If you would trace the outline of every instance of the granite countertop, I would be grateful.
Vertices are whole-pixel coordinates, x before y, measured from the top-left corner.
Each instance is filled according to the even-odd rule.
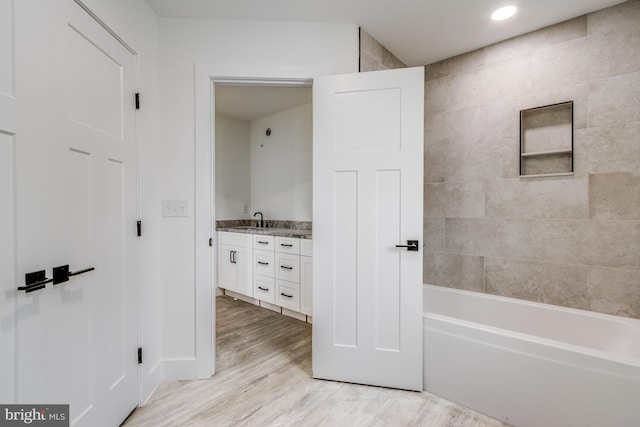
[[[246,226],[236,226],[234,227],[226,227],[218,228],[217,231],[232,232],[250,234],[268,235],[282,237],[288,237],[306,239],[312,239],[312,230],[308,229],[277,228]]]

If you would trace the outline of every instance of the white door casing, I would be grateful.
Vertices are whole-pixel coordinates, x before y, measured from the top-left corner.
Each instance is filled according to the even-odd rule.
[[[134,99],[136,80],[136,56],[72,0],[35,0],[16,3],[16,103],[17,129],[13,144],[15,160],[15,274],[11,288],[14,308],[15,358],[13,364],[15,384],[10,401],[18,403],[70,403],[71,425],[104,426],[118,425],[138,403],[137,332],[138,294],[138,245],[135,229],[137,214],[137,158]],[[72,277],[69,281],[28,294],[16,290],[28,272],[44,269],[51,278],[52,268],[67,264],[74,271],[93,266],[96,270]]]
[[[215,235],[215,139],[215,84],[250,84],[280,86],[311,86],[312,76],[318,73],[318,67],[265,66],[218,64],[196,64],[195,69],[195,197],[194,215],[196,240],[195,245],[195,276],[196,307],[195,312],[196,338],[195,377],[199,379],[210,378],[215,372],[215,279],[217,275],[217,241],[211,247],[208,240]]]
[[[313,161],[313,261],[313,314],[313,376],[319,378],[422,391],[422,242],[416,252],[394,246],[412,240],[422,240],[423,231],[423,68],[412,68],[367,73],[321,77],[314,80],[313,93],[314,136]]]

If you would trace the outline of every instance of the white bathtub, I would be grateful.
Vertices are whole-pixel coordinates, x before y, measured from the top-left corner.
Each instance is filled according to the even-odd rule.
[[[513,425],[539,427],[564,426],[640,426],[640,320],[626,318],[470,292],[424,285],[424,384],[425,390]]]

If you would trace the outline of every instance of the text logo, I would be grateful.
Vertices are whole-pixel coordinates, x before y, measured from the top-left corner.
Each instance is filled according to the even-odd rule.
[[[27,404],[25,405],[0,405],[0,427],[30,426],[39,427],[69,427],[69,405],[63,404],[49,405]]]

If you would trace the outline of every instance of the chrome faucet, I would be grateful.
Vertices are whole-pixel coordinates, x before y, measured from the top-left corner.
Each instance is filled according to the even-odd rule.
[[[260,221],[255,224],[257,225],[255,226],[264,228],[264,221],[262,212],[258,212],[260,211],[256,212],[255,212],[253,216],[255,217],[255,216],[259,214],[260,216]]]

